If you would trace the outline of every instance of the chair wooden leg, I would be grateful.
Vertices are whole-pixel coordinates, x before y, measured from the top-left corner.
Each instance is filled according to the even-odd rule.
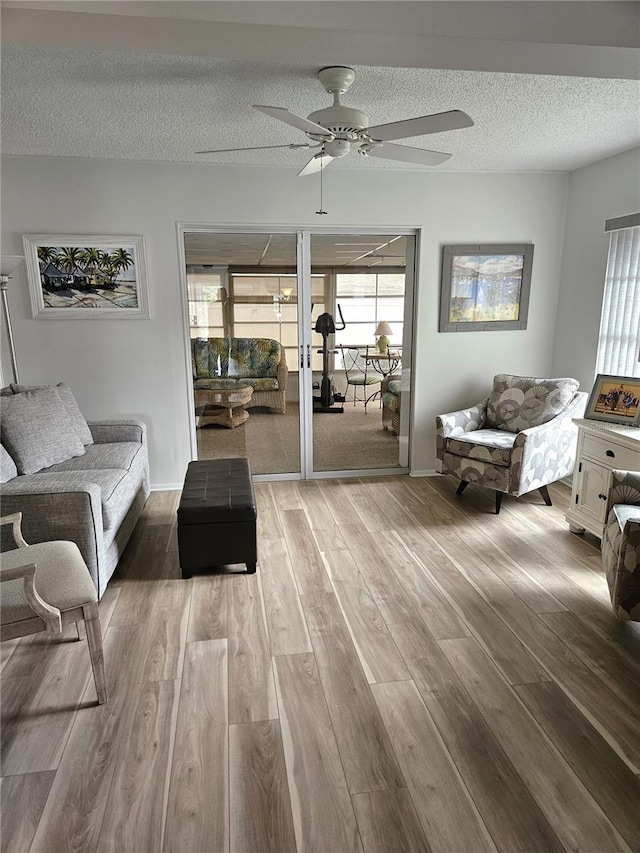
[[[98,608],[96,602],[83,607],[88,646],[93,672],[97,696],[99,704],[104,704],[107,700],[106,678],[104,664],[102,636]]]
[[[76,625],[77,637],[79,641],[85,640],[86,634],[85,625],[83,621],[79,620],[75,623]]]
[[[456,494],[462,494],[465,489],[468,485],[468,481],[461,480],[456,491]]]
[[[552,502],[549,494],[547,486],[542,486],[538,490],[547,506],[552,506]]]
[[[496,494],[495,509],[495,515],[499,514],[500,511],[503,494],[504,493],[500,491],[496,491],[495,496]]]

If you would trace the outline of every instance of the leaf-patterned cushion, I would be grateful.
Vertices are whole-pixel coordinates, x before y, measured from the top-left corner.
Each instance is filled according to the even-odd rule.
[[[282,355],[280,342],[270,339],[238,338],[202,338],[192,340],[192,362],[194,379],[231,378],[235,380],[244,379],[277,379],[278,369]]]
[[[550,379],[504,374],[499,374],[494,377],[493,386],[487,406],[486,425],[491,428],[514,433],[546,423],[559,415],[571,401],[579,386],[579,382],[572,378],[556,378]]]

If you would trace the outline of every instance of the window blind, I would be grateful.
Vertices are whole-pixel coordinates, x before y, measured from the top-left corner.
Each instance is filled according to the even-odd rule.
[[[623,227],[610,231],[610,242],[597,356],[597,373],[631,376],[640,376],[640,225],[635,227]]]

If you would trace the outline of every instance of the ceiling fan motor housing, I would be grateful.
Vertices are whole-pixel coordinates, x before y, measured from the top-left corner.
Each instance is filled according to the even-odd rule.
[[[369,117],[358,109],[346,107],[340,103],[340,95],[348,91],[355,78],[355,69],[344,66],[330,66],[320,70],[317,75],[327,92],[334,96],[334,104],[330,107],[313,112],[309,115],[308,119],[328,129],[338,138],[355,141],[360,130],[369,126]],[[334,156],[344,156],[336,154]]]
[[[308,116],[309,120],[321,125],[331,131],[335,136],[350,137],[355,138],[360,131],[369,126],[369,117],[363,112],[357,109],[348,107],[338,103],[330,107],[313,112]]]

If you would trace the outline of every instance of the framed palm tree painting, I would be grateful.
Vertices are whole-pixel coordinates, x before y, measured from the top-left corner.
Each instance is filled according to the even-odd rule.
[[[33,318],[92,319],[149,319],[149,310],[144,237],[96,236],[24,235],[23,241]]]

